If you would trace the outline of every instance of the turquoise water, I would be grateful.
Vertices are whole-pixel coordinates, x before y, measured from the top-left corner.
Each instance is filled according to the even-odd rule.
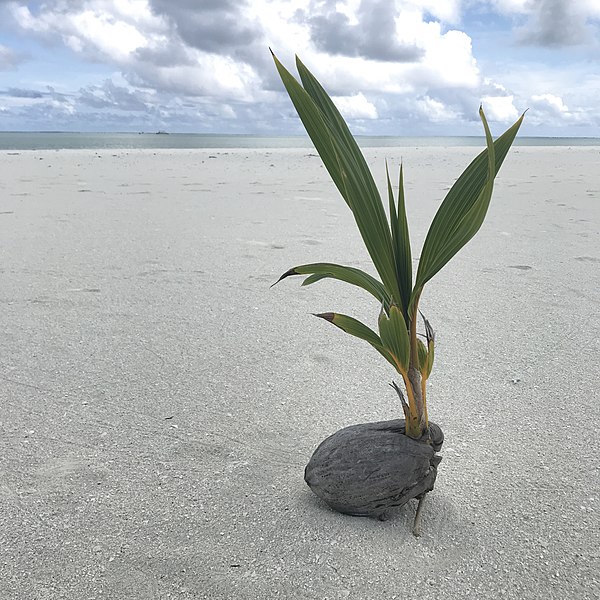
[[[0,132],[0,150],[77,149],[151,149],[254,148],[313,148],[309,138],[301,136],[283,137],[273,137],[245,135],[176,134],[132,133],[77,133],[55,132]],[[484,137],[410,137],[356,136],[361,147],[400,147],[485,146]],[[526,146],[600,146],[600,138],[521,137],[517,137],[515,145]]]

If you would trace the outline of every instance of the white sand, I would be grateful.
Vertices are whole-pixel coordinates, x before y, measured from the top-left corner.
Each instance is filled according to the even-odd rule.
[[[427,497],[421,539],[411,536],[412,503],[386,522],[337,515],[317,500],[303,482],[303,467],[321,439],[348,424],[399,417],[401,410],[388,383],[393,375],[374,350],[308,314],[328,310],[347,312],[375,324],[378,308],[365,293],[332,281],[300,289],[300,278],[268,287],[288,267],[321,259],[370,268],[350,214],[311,150],[0,152],[0,599],[290,598],[583,599],[600,597],[599,420],[600,148],[514,148],[500,173],[489,217],[477,237],[426,288],[421,307],[437,331],[436,365],[429,390],[429,414],[447,434],[435,491]],[[414,256],[418,255],[428,225],[447,188],[478,150],[473,148],[367,150],[381,185],[386,155],[393,166],[404,159]]]

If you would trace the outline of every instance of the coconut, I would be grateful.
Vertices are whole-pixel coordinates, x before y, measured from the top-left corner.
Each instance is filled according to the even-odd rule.
[[[340,430],[324,440],[314,452],[305,470],[305,480],[313,492],[335,510],[349,515],[387,518],[390,509],[401,507],[413,498],[421,500],[434,486],[441,457],[437,452],[441,448],[444,437],[440,426],[430,422],[428,431],[419,441],[405,435],[405,419],[393,420],[353,425]]]

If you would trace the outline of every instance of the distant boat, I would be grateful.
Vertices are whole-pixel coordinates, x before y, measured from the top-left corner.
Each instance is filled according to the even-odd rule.
[[[163,130],[160,130],[156,132],[156,135],[166,135],[170,134],[168,132]]]

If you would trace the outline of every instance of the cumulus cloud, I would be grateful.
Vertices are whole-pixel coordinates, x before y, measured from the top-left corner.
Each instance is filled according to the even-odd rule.
[[[172,15],[156,12],[147,0],[134,0],[130,2],[115,0],[87,0],[70,5],[66,11],[63,3],[56,0],[42,5],[35,13],[27,5],[13,8],[13,17],[22,29],[51,41],[57,37],[73,51],[89,59],[116,65],[134,85],[170,89],[174,92],[194,96],[211,95],[249,99],[253,89],[257,88],[257,78],[250,65],[234,60],[228,53],[216,54],[213,47],[216,37],[203,48],[188,45],[178,34],[186,20],[182,15],[181,23]],[[207,2],[197,11],[199,19],[212,14],[213,2]],[[173,2],[172,7],[175,16],[181,15],[188,2]]]
[[[361,93],[350,96],[337,96],[333,97],[334,102],[339,110],[346,119],[378,119],[378,114],[375,105],[368,101],[366,97]]]
[[[203,0],[200,4],[196,1],[185,0],[177,2],[170,0],[150,0],[149,5],[153,13],[169,21],[175,28],[180,37],[186,44],[203,51],[228,54],[237,49],[242,49],[262,39],[262,29],[259,20],[240,18],[247,13],[248,0]]]
[[[362,0],[355,12],[350,12],[349,7],[334,0],[312,2],[304,17],[309,26],[312,41],[319,50],[332,54],[339,54],[347,56],[360,56],[368,59],[397,62],[416,62],[423,56],[423,49],[411,42],[405,43],[397,35],[396,28],[397,10],[395,4],[386,0]]]
[[[595,28],[592,21],[600,17],[600,3],[596,0],[532,0],[521,7],[521,12],[526,12],[529,16],[528,23],[517,30],[517,39],[522,43],[553,47],[558,47],[580,45],[590,42],[594,36]]]
[[[92,59],[99,58],[119,62],[123,61],[136,49],[147,45],[161,23],[151,23],[150,19],[143,16],[140,10],[143,0],[132,2],[124,2],[104,0],[89,0],[76,4],[67,4],[55,0],[55,2],[41,5],[36,12],[26,5],[14,5],[12,9],[13,17],[21,28],[49,41],[54,41],[58,36],[67,47]]]
[[[468,34],[454,29],[446,30],[438,19],[457,20],[459,13],[460,0],[440,4],[431,0],[312,0],[309,11],[301,0],[185,0],[87,0],[66,3],[60,0],[49,0],[42,5],[12,4],[13,18],[22,31],[38,36],[48,43],[62,43],[84,59],[108,64],[118,68],[130,89],[169,93],[182,99],[218,99],[229,104],[254,103],[257,108],[265,102],[275,102],[274,90],[282,103],[281,89],[266,46],[271,45],[285,60],[297,50],[312,69],[325,80],[331,93],[339,97],[351,118],[375,118],[378,109],[367,98],[369,94],[414,94],[421,97],[434,88],[474,89],[478,84],[479,74]],[[101,109],[122,105],[124,110],[151,105],[153,101],[137,103],[127,94],[118,95],[105,85],[102,89],[81,92],[81,103]]]
[[[519,116],[519,112],[513,104],[514,98],[511,94],[507,96],[487,96],[482,98],[482,104],[487,116],[490,120],[507,123],[516,120]]]
[[[484,79],[463,17],[474,5],[470,0],[206,0],[48,0],[41,3],[0,0],[0,27],[41,41],[46,45],[63,45],[83,64],[107,65],[105,71],[93,80],[79,79],[62,98],[42,85],[15,79],[0,90],[4,107],[16,111],[19,103],[62,123],[60,115],[74,114],[89,128],[105,119],[105,128],[172,129],[275,132],[279,129],[302,131],[276,73],[267,47],[271,46],[287,66],[292,67],[295,51],[324,84],[353,126],[361,125],[383,133],[405,133],[415,120],[427,131],[428,122],[438,127],[460,123],[479,133],[477,106],[482,97],[490,120],[510,122],[527,105],[559,124],[582,114],[582,108],[545,81],[540,70],[523,78],[504,71],[501,81],[492,75],[494,66],[488,59]],[[600,15],[599,0],[487,0],[486,7],[516,20],[519,38],[532,44],[552,46],[568,45],[592,32]],[[22,58],[0,44],[0,69],[17,69]],[[597,97],[590,79],[583,88],[588,99]],[[563,111],[552,96],[573,108]],[[55,88],[63,90],[68,80],[66,75]]]
[[[557,115],[562,115],[569,114],[569,110],[561,98],[552,94],[544,94],[540,95],[533,95],[531,99],[533,107],[547,111],[552,112]]]
[[[561,97],[553,94],[542,94],[538,95],[533,95],[530,99],[530,104],[532,111],[533,122],[537,124],[551,123],[584,127],[600,122],[600,111],[581,110],[580,108],[570,109]]]
[[[457,118],[459,114],[440,100],[426,96],[417,100],[417,107],[420,114],[435,123],[443,122]]]

